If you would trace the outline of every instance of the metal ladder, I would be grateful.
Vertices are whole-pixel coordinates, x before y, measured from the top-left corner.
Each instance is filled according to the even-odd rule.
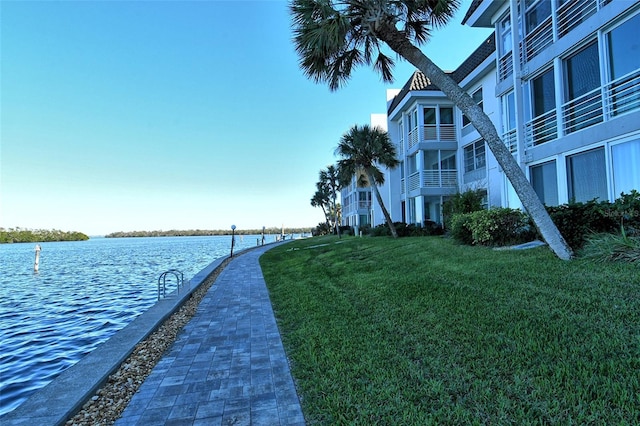
[[[171,282],[171,276],[173,276],[177,282],[177,288],[179,293],[181,289],[184,285],[184,274],[179,270],[175,269],[171,269],[164,272],[159,276],[158,281],[158,299],[159,301],[162,297],[166,297],[166,285],[168,275],[169,277],[169,282]]]

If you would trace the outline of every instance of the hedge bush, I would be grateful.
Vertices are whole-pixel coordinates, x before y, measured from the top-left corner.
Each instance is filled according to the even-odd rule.
[[[546,208],[551,218],[566,241],[574,251],[580,250],[584,245],[588,236],[594,233],[611,233],[620,228],[612,212],[612,205],[608,202],[597,202],[595,199],[585,203],[570,203],[557,206],[547,206]]]
[[[484,190],[468,190],[464,192],[455,194],[443,203],[443,212],[445,228],[450,229],[450,225],[454,215],[459,214],[471,213],[477,211],[483,210],[482,203],[484,196]]]
[[[451,236],[462,244],[468,244],[488,246],[501,246],[517,244],[527,242],[536,238],[536,232],[531,223],[528,215],[517,209],[503,208],[492,209],[454,215],[452,219]]]
[[[403,222],[394,222],[394,224],[398,237],[413,237],[424,236],[441,235],[445,232],[442,226],[432,221],[425,221],[423,225],[417,224],[407,224]],[[391,233],[386,223],[384,223],[370,229],[369,235],[377,237],[380,236],[391,236]]]

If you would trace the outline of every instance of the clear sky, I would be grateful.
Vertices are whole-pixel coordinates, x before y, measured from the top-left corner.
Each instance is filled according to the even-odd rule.
[[[117,231],[187,229],[228,229],[233,223],[240,229],[257,229],[263,227],[312,227],[323,221],[322,209],[310,207],[319,171],[338,160],[333,154],[341,135],[354,125],[370,123],[370,113],[385,113],[387,88],[401,88],[413,71],[412,65],[398,60],[393,85],[384,85],[373,69],[359,69],[345,88],[335,92],[304,78],[294,49],[287,1],[17,1],[1,0],[0,161],[0,228],[57,229],[99,235]],[[464,0],[457,16],[446,29],[437,31],[423,49],[442,69],[455,69],[490,34],[490,30],[469,28],[460,24],[471,0]]]

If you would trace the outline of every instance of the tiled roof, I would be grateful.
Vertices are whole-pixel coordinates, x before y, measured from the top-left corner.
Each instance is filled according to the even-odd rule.
[[[464,25],[466,22],[479,6],[482,2],[484,0],[473,0],[468,10],[463,19],[461,24]]]
[[[488,57],[496,50],[494,33],[492,34],[453,72],[447,72],[458,84]],[[395,108],[410,91],[440,91],[438,87],[430,82],[428,78],[420,71],[416,70],[405,84],[399,93],[393,99],[388,108],[388,114],[395,109]]]
[[[475,69],[496,50],[495,33],[492,33],[455,71],[454,70],[452,77],[458,84]]]

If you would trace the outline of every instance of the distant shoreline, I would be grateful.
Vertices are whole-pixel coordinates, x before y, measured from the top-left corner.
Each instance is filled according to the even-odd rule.
[[[179,236],[231,236],[233,231],[227,230],[188,230],[184,231],[172,230],[167,231],[142,231],[120,232],[111,233],[104,236],[106,238],[141,237],[156,237]],[[245,229],[247,230],[236,229],[233,234],[238,235],[260,235],[264,232],[265,235],[311,234],[312,227],[307,228],[272,228],[258,229]]]

